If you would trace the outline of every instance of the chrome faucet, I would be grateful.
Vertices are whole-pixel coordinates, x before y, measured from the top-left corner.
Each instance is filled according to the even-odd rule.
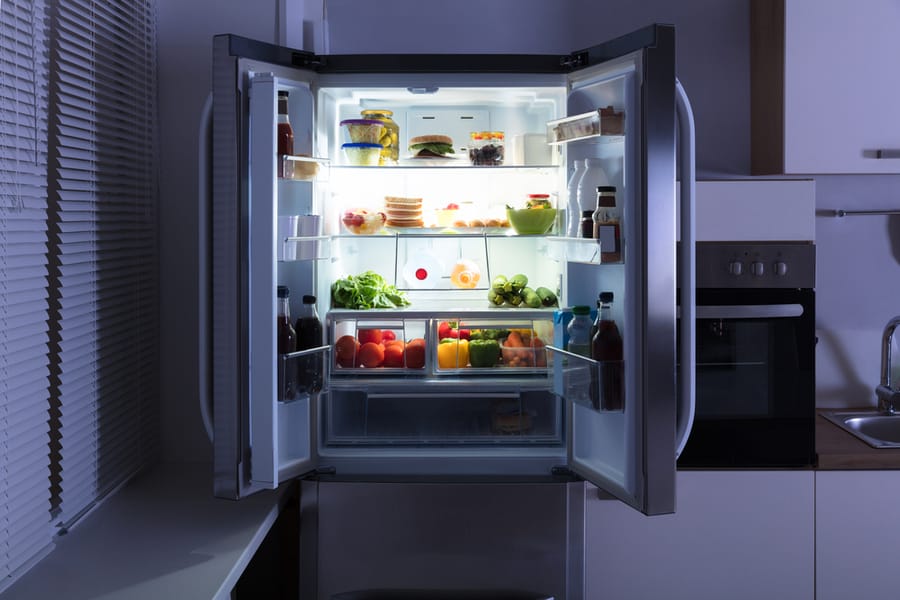
[[[881,360],[881,378],[880,385],[876,387],[876,396],[878,400],[878,407],[880,412],[887,414],[900,414],[900,391],[893,389],[891,379],[891,355],[892,339],[895,328],[900,324],[900,316],[895,316],[886,324],[882,337]]]

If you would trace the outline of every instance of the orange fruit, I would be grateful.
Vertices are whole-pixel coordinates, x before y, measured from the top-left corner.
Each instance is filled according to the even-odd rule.
[[[399,344],[388,342],[385,344],[383,365],[385,367],[403,367],[404,361],[404,346],[402,340]]]
[[[381,329],[358,329],[357,336],[358,340],[361,345],[371,342],[378,344],[382,342],[383,336]]]
[[[354,367],[356,355],[360,345],[354,336],[350,335],[345,335],[338,338],[335,344],[335,360],[338,365],[342,367]]]
[[[366,342],[359,347],[358,354],[358,361],[361,366],[368,368],[376,368],[381,366],[384,360],[385,354],[383,347],[379,344],[374,342]]]
[[[409,368],[424,368],[425,362],[425,342],[423,338],[415,338],[410,340],[406,345],[406,366]]]

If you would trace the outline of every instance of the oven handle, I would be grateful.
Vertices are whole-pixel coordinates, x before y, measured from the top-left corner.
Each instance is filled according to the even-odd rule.
[[[682,251],[679,262],[681,301],[687,321],[681,329],[680,348],[680,370],[678,377],[680,391],[676,408],[676,435],[675,459],[679,457],[687,442],[692,429],[695,413],[695,364],[696,360],[695,339],[696,278],[695,267],[695,180],[696,176],[695,153],[695,132],[692,108],[687,95],[680,81],[676,77],[675,94],[681,172],[680,185],[680,234]]]
[[[700,305],[696,307],[696,319],[756,319],[779,318],[790,318],[802,316],[805,308],[800,304],[763,304],[759,305]]]

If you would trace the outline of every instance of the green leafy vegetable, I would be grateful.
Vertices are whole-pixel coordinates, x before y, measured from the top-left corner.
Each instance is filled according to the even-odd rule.
[[[400,291],[393,285],[389,285],[383,277],[372,271],[367,271],[355,276],[351,275],[336,281],[331,285],[332,301],[334,308],[364,309],[381,308],[397,308],[411,304],[404,292]]]

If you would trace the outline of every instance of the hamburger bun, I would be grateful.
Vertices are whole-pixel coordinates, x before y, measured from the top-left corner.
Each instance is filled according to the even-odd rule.
[[[450,145],[452,146],[453,142],[452,138],[446,135],[440,134],[431,134],[427,135],[423,135],[410,138],[409,145],[413,146],[421,144],[425,144],[436,143]]]

